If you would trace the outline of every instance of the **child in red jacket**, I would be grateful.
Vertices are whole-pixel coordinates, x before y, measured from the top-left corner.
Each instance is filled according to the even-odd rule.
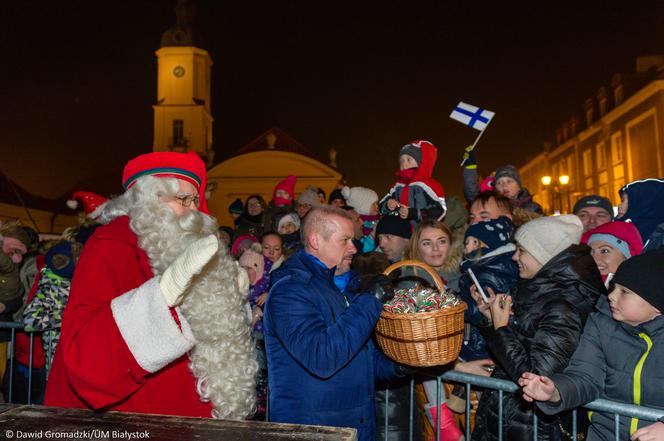
[[[439,182],[431,177],[437,156],[437,149],[431,142],[423,140],[416,140],[402,147],[399,154],[399,179],[384,198],[380,202],[380,210],[382,214],[393,214],[398,215],[403,219],[409,219],[413,225],[424,219],[442,219],[446,212],[446,205],[443,188]]]

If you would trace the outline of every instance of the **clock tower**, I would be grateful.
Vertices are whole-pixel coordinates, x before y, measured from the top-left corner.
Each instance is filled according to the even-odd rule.
[[[158,79],[157,102],[153,107],[154,113],[154,131],[153,150],[182,152],[193,151],[199,154],[208,165],[212,164],[214,153],[212,146],[212,119],[210,102],[211,88],[210,84],[212,60],[207,51],[200,48],[200,42],[193,28],[195,13],[194,5],[185,0],[179,0],[175,9],[177,20],[177,24],[162,34],[161,47],[156,52],[158,60]]]

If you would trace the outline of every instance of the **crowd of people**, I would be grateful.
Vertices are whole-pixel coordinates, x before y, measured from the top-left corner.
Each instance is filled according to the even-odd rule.
[[[394,297],[395,281],[382,274],[389,265],[408,258],[424,262],[438,273],[447,287],[468,304],[460,358],[448,369],[513,381],[523,387],[520,392],[479,391],[472,439],[499,440],[499,402],[502,398],[502,435],[511,440],[542,439],[571,439],[573,428],[570,410],[598,398],[664,408],[664,384],[657,370],[664,357],[664,286],[659,270],[664,267],[664,180],[652,178],[629,183],[620,190],[617,214],[608,198],[589,194],[577,199],[572,215],[546,216],[522,184],[517,169],[509,164],[480,179],[475,151],[466,148],[463,165],[464,200],[445,196],[442,186],[432,176],[438,151],[431,142],[420,140],[407,143],[398,153],[398,180],[388,189],[343,186],[326,195],[322,189],[309,187],[297,195],[295,175],[276,182],[269,202],[258,194],[235,200],[228,208],[234,225],[220,226],[208,215],[204,193],[206,179],[204,163],[194,154],[160,152],[141,155],[127,163],[121,180],[126,192],[110,201],[85,191],[73,195],[84,212],[84,220],[57,240],[39,242],[36,231],[12,221],[1,225],[0,321],[18,320],[39,338],[31,356],[27,333],[19,333],[13,356],[7,352],[8,332],[0,331],[0,377],[8,359],[14,365],[14,393],[18,400],[32,392],[32,402],[55,406],[203,417],[266,420],[291,423],[355,427],[360,441],[377,439],[376,405],[383,402],[375,382],[394,382],[418,371],[388,359],[371,338],[384,303]],[[452,385],[438,416],[447,423],[441,439],[456,441],[463,438],[453,414],[465,412],[465,391]],[[664,439],[664,420],[654,423],[621,416],[620,439]],[[612,438],[614,417],[595,411],[591,421],[580,415],[576,432],[590,441]],[[26,389],[30,356],[33,364],[32,391]],[[391,409],[398,416],[409,409]]]

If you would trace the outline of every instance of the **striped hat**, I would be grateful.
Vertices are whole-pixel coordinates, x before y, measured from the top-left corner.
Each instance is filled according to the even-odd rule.
[[[205,164],[201,158],[194,152],[183,153],[171,152],[154,152],[152,153],[144,154],[130,160],[125,166],[123,172],[122,184],[126,191],[132,187],[139,178],[150,175],[157,177],[172,177],[191,183],[198,190],[200,200],[199,212],[208,213],[205,197],[206,179],[206,169]]]

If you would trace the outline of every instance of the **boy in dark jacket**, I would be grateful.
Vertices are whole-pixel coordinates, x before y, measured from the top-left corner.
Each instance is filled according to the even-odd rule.
[[[423,140],[416,140],[402,147],[399,154],[400,169],[398,174],[400,178],[379,203],[381,214],[397,214],[403,219],[408,219],[414,225],[423,219],[433,219],[440,220],[444,217],[446,210],[446,204],[443,189],[440,183],[431,177],[437,156],[437,149],[431,142]]]
[[[594,312],[589,318],[579,345],[564,373],[547,376],[530,372],[524,373],[519,381],[527,401],[538,400],[537,406],[547,414],[554,414],[564,410],[577,407],[599,398],[652,407],[664,407],[664,379],[661,374],[661,367],[664,363],[664,318],[661,313],[664,309],[664,286],[661,279],[661,270],[664,266],[664,250],[658,250],[630,258],[621,264],[613,280],[613,287],[607,301],[603,296],[598,304],[599,312]],[[656,440],[664,439],[664,416],[656,423],[621,416],[619,439]],[[588,441],[614,439],[614,414],[594,411],[588,434]]]

